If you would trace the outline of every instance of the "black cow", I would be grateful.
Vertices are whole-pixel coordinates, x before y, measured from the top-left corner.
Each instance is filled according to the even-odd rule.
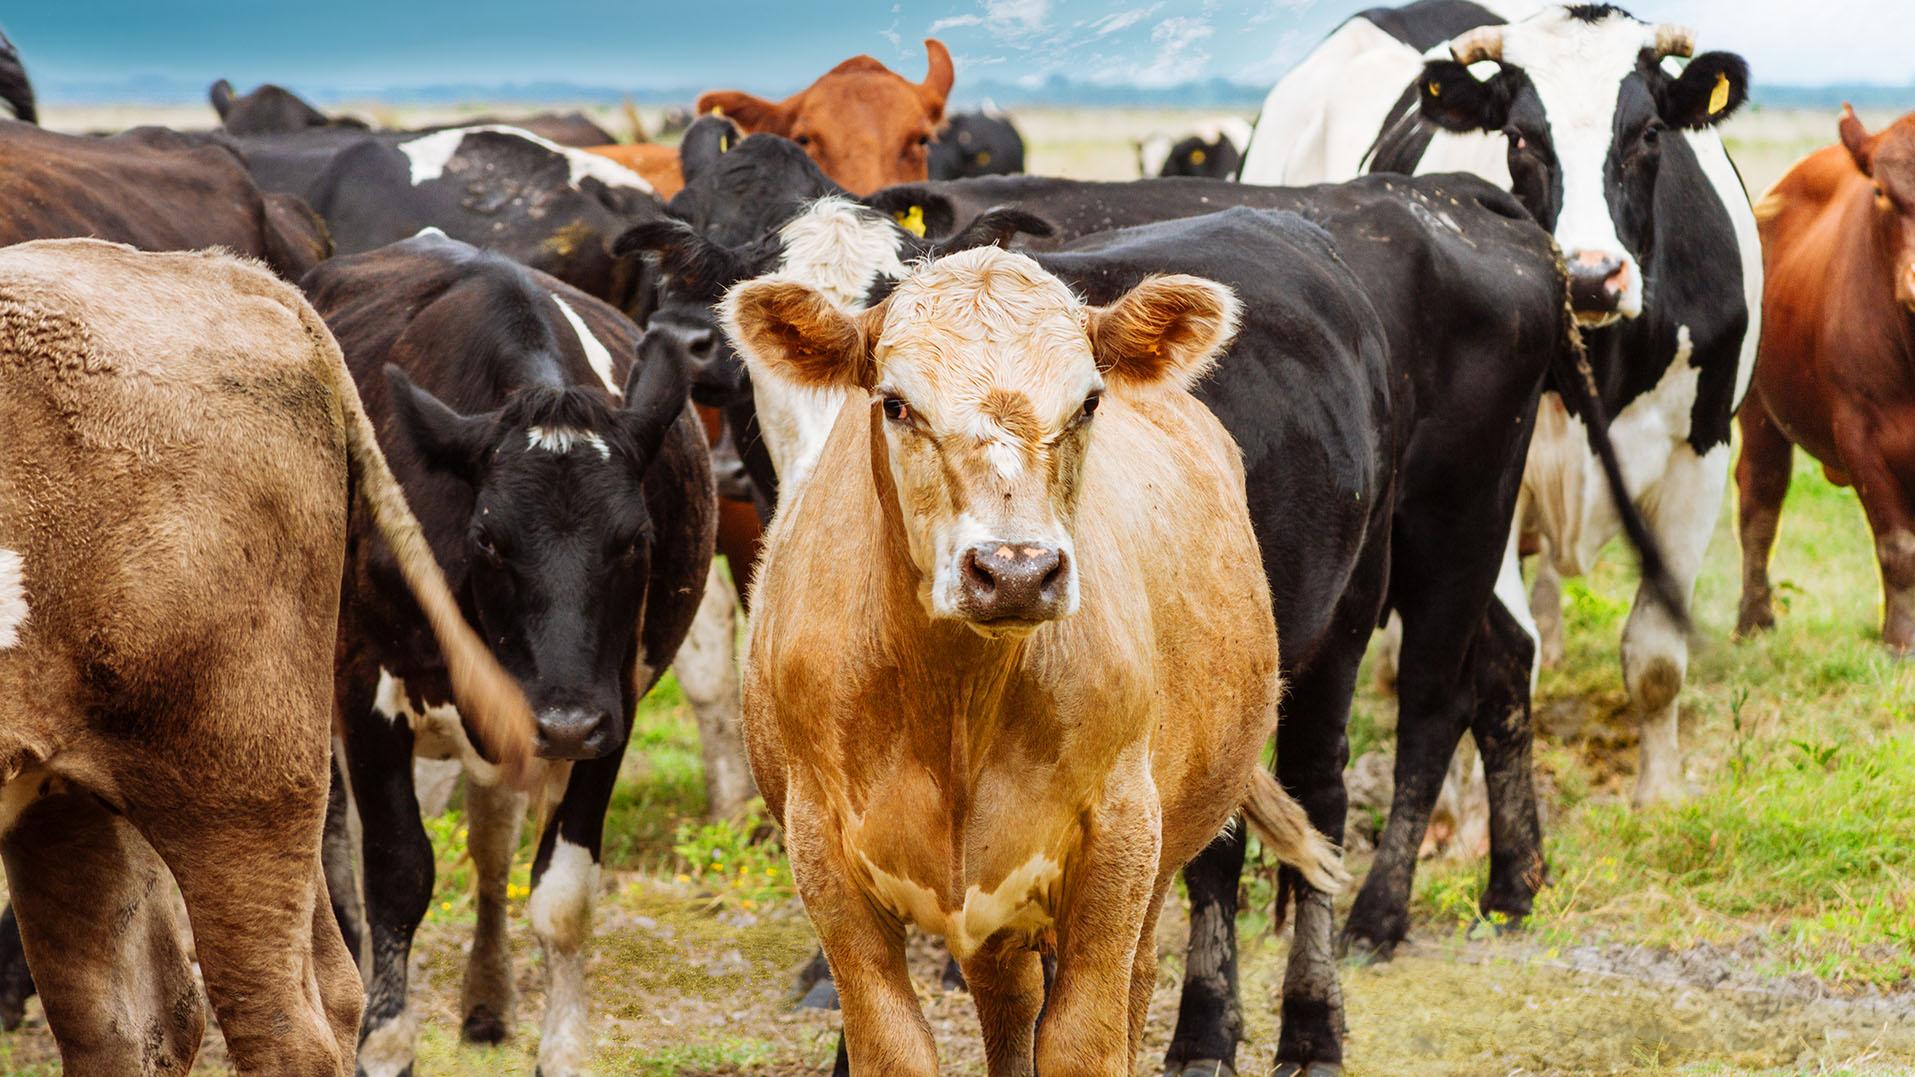
[[[1022,173],[1025,169],[1025,142],[1009,117],[994,111],[971,111],[951,116],[930,147],[928,165],[930,178],[941,180],[993,175]]]
[[[1025,176],[897,187],[873,196],[872,229],[912,209],[936,237],[982,205],[1000,206],[985,219],[1024,209],[1056,225],[1059,240],[1131,222],[1194,216],[1237,204],[1296,210],[1326,226],[1382,314],[1398,386],[1393,420],[1404,425],[1387,602],[1416,627],[1403,653],[1415,670],[1403,688],[1402,769],[1406,789],[1434,791],[1462,728],[1473,727],[1496,774],[1498,851],[1485,906],[1517,915],[1525,914],[1542,869],[1533,791],[1529,783],[1528,669],[1533,648],[1519,624],[1489,601],[1502,567],[1529,430],[1544,383],[1583,390],[1574,338],[1565,322],[1566,282],[1547,238],[1508,195],[1470,177],[1385,180],[1303,190],[1260,189],[1197,179],[1099,185]],[[1291,566],[1308,563],[1319,533],[1285,518],[1276,489],[1260,493],[1253,478],[1252,507],[1270,564],[1290,693],[1280,731],[1279,772],[1326,834],[1343,832],[1344,727],[1354,677],[1384,594],[1316,595]],[[1231,939],[1241,845],[1222,841],[1191,867],[1193,920],[1218,927],[1196,934],[1180,1027],[1170,1056],[1180,1069],[1233,1061],[1239,1026]],[[1299,900],[1297,966],[1288,980],[1282,1058],[1333,1062],[1340,1054],[1329,907],[1319,894],[1302,893]],[[1257,423],[1282,421],[1284,403],[1278,387],[1236,383],[1228,359],[1204,390],[1248,453],[1270,435]],[[1372,905],[1406,897],[1416,842],[1387,841],[1367,891]],[[1079,240],[1065,262],[1039,258],[1054,271],[1091,280],[1098,258],[1129,241],[1115,233]],[[1400,800],[1391,833],[1423,833],[1431,804],[1417,794]],[[667,266],[686,258],[711,267],[755,256],[692,244],[687,252],[666,251]],[[1189,223],[1151,234],[1166,252],[1203,234]],[[891,257],[906,261],[924,247],[892,227]],[[870,268],[867,300],[884,291],[885,272]],[[1227,263],[1230,253],[1204,243],[1191,248]],[[1261,406],[1232,417],[1237,396]],[[1181,270],[1210,275],[1211,269],[1176,261]],[[1590,436],[1607,452],[1599,423]],[[1652,552],[1646,559],[1651,577],[1660,571]]]
[[[1250,124],[1242,119],[1231,117],[1204,124],[1195,132],[1178,139],[1165,135],[1153,135],[1138,146],[1140,172],[1143,177],[1202,177],[1220,179],[1235,179],[1252,129]]]
[[[562,793],[537,846],[529,913],[543,947],[549,987],[540,1058],[544,1074],[576,1073],[589,1054],[584,953],[598,873],[603,822],[637,702],[670,663],[698,605],[712,551],[715,497],[702,431],[685,402],[685,375],[671,351],[640,344],[636,327],[612,308],[544,274],[444,237],[424,236],[319,266],[302,284],[338,339],[389,459],[471,621],[522,686],[537,716],[546,796]],[[364,888],[371,961],[360,1059],[363,1072],[399,1073],[413,1057],[405,978],[412,935],[430,900],[434,864],[411,781],[414,754],[462,759],[468,776],[467,808],[478,893],[478,925],[462,1007],[466,1039],[496,1043],[512,1029],[512,978],[505,932],[506,882],[526,801],[505,789],[451,707],[443,664],[420,615],[377,543],[354,541],[349,552],[341,614],[337,688],[347,777],[364,827]]]
[[[0,98],[9,108],[14,118],[22,122],[33,124],[38,122],[37,108],[32,87],[15,45],[4,32],[0,30]]]
[[[300,196],[326,220],[339,254],[362,253],[434,228],[453,238],[504,254],[616,306],[641,323],[649,316],[654,288],[643,262],[612,255],[609,243],[633,225],[661,217],[664,208],[642,178],[608,159],[550,142],[511,127],[461,127],[421,134],[322,127],[281,134],[231,137],[262,187]]]
[[[1750,72],[1740,56],[1697,51],[1692,31],[1642,22],[1610,4],[1548,5],[1513,23],[1468,0],[1425,0],[1355,15],[1279,83],[1267,99],[1242,172],[1249,183],[1309,183],[1373,172],[1470,171],[1507,186],[1556,240],[1569,260],[1576,309],[1634,500],[1668,555],[1681,592],[1689,593],[1718,518],[1730,462],[1730,419],[1751,379],[1759,334],[1762,264],[1755,215],[1716,128],[1746,100]],[[1525,492],[1526,522],[1545,546],[1533,603],[1544,656],[1561,654],[1560,576],[1587,570],[1620,524],[1613,501],[1589,480],[1595,466],[1581,442],[1583,412],[1576,400],[1551,396],[1544,403]],[[1666,611],[1640,590],[1623,634],[1623,674],[1642,731],[1635,800],[1643,804],[1679,797],[1684,790],[1676,711],[1688,658],[1688,638]],[[1447,43],[1446,58],[1428,55]]]
[[[273,84],[262,84],[246,95],[236,95],[229,81],[221,78],[209,88],[209,100],[220,117],[222,130],[235,135],[283,134],[318,127],[339,127],[364,130],[369,126],[357,118],[326,115],[291,91]],[[563,146],[578,147],[605,145],[617,141],[613,135],[577,111],[564,113],[542,113],[518,118],[474,117],[457,122],[408,130],[419,135],[456,127],[510,126]]]

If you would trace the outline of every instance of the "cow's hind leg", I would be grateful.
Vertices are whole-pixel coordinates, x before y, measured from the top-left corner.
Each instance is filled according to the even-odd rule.
[[[1216,838],[1184,869],[1190,909],[1185,971],[1176,1026],[1165,1060],[1164,1073],[1184,1077],[1224,1077],[1235,1072],[1237,1050],[1243,1032],[1243,1016],[1238,987],[1238,952],[1235,928],[1240,876],[1245,857],[1245,840],[1242,826],[1232,826]]]
[[[1477,644],[1471,654],[1476,700],[1471,729],[1482,759],[1489,804],[1490,870],[1488,885],[1480,899],[1481,910],[1518,923],[1530,914],[1534,896],[1546,877],[1532,763],[1533,749],[1531,687],[1536,651],[1535,640],[1503,601],[1490,602]],[[1513,597],[1521,592],[1513,560],[1507,564],[1513,578],[1507,592]]]
[[[1678,704],[1688,659],[1687,634],[1645,585],[1639,588],[1621,641],[1624,677],[1641,730],[1640,757],[1634,800],[1639,806],[1678,799],[1685,793],[1678,728]],[[1713,530],[1727,479],[1729,448],[1725,443],[1700,456],[1684,443],[1671,454],[1664,476],[1652,497],[1643,504],[1646,520],[1659,543],[1679,595],[1687,603]]]
[[[510,1033],[514,1015],[514,989],[508,928],[507,886],[526,808],[526,796],[503,787],[483,784],[468,778],[465,804],[468,830],[468,849],[474,865],[476,917],[477,921],[472,951],[467,966],[462,995],[462,1037],[471,1043],[499,1043]]]
[[[1030,1077],[1034,1072],[1034,1043],[1036,1020],[1044,998],[1044,977],[1039,955],[1001,934],[962,964],[977,1009],[991,1077]]]
[[[9,903],[0,915],[0,1030],[15,1031],[23,1021],[26,1002],[36,993],[28,967],[13,906]]]
[[[1757,392],[1748,395],[1737,416],[1742,435],[1742,447],[1735,474],[1738,491],[1738,528],[1743,562],[1742,589],[1736,629],[1737,636],[1744,638],[1774,626],[1775,620],[1769,565],[1783,504],[1791,481],[1792,445],[1768,413]]]
[[[87,793],[50,796],[25,810],[3,843],[6,871],[22,930],[25,955],[34,968],[49,1025],[58,1043],[66,1073],[95,1075],[188,1073],[199,1048],[204,1029],[204,1010],[192,971],[180,944],[167,869],[144,838],[124,819]]]

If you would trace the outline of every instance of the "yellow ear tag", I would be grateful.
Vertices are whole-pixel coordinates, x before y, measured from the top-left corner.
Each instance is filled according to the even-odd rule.
[[[730,143],[728,134],[721,135],[719,146],[721,154],[728,152]]]
[[[709,110],[707,114],[715,116],[724,116],[724,111],[722,106],[714,104]]]
[[[1189,155],[1189,162],[1194,167],[1199,167],[1203,165],[1207,159],[1207,155],[1205,151],[1201,149],[1193,149]]]
[[[907,210],[895,212],[894,217],[900,226],[912,234],[920,238],[925,237],[926,229],[922,206],[914,205]]]
[[[1708,114],[1713,115],[1723,110],[1727,105],[1730,95],[1730,83],[1725,73],[1719,72],[1711,94],[1708,105]]]
[[[989,166],[991,159],[991,154],[987,151],[981,151],[976,158],[976,163],[980,166]]]
[[[1435,81],[1430,81],[1426,87],[1428,92],[1431,97],[1440,97],[1441,89],[1440,84]]]

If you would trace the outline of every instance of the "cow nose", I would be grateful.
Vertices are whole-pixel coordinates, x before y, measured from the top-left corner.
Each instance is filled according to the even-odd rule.
[[[1629,283],[1629,267],[1623,259],[1608,252],[1593,250],[1578,250],[1569,258],[1570,289],[1573,309],[1579,314],[1608,314],[1616,312]]]
[[[603,757],[613,750],[614,719],[610,713],[602,709],[586,707],[547,708],[538,713],[536,747],[538,757],[552,759],[585,760]]]
[[[971,619],[981,622],[1013,620],[1038,621],[1057,617],[1067,596],[1070,564],[1060,549],[1025,543],[987,543],[972,547],[961,557],[963,610]]]

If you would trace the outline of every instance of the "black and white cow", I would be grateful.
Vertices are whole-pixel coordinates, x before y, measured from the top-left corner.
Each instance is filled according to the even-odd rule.
[[[1025,169],[1025,143],[1020,133],[1007,115],[992,108],[956,114],[950,117],[931,145],[928,158],[929,176],[934,179],[954,179],[978,176],[1022,173]]]
[[[1630,496],[1648,519],[1685,597],[1690,592],[1719,513],[1729,465],[1729,423],[1750,381],[1758,338],[1762,284],[1759,238],[1749,200],[1716,128],[1746,100],[1749,70],[1741,58],[1721,51],[1695,54],[1693,34],[1679,27],[1647,24],[1610,5],[1529,6],[1427,0],[1407,7],[1366,12],[1347,22],[1269,94],[1242,172],[1246,183],[1297,183],[1344,179],[1366,172],[1472,171],[1510,189],[1555,238],[1570,263],[1575,309],[1608,414]],[[1544,401],[1525,479],[1524,527],[1539,534],[1545,549],[1532,601],[1545,660],[1561,654],[1560,575],[1585,572],[1620,525],[1618,512],[1585,448],[1581,405],[1553,394]],[[1640,591],[1623,634],[1623,672],[1642,731],[1637,803],[1680,797],[1684,784],[1677,732],[1677,702],[1688,659],[1687,636],[1670,612]]]
[[[547,1075],[580,1073],[590,1053],[584,952],[598,879],[602,828],[637,702],[669,665],[698,606],[714,542],[714,491],[702,430],[685,402],[686,377],[673,352],[642,344],[634,325],[612,308],[548,276],[459,242],[428,235],[320,265],[302,284],[338,339],[388,458],[469,618],[522,687],[537,716],[541,766],[534,792],[550,814],[535,855],[528,913],[544,951],[548,990],[539,1058]],[[359,1066],[367,1077],[407,1073],[417,1024],[406,1003],[411,938],[431,899],[434,862],[412,783],[413,755],[463,760],[478,920],[461,1009],[465,1039],[496,1043],[512,1029],[513,986],[506,932],[506,884],[528,798],[505,787],[451,705],[445,670],[418,608],[394,582],[393,566],[376,543],[355,541],[348,558],[341,615],[337,686],[347,780],[362,822],[366,944],[362,948],[350,910],[341,912],[350,945],[371,960]]]
[[[4,32],[0,30],[0,101],[5,103],[14,119],[27,123],[38,123],[37,108],[34,93],[16,46]]]
[[[228,136],[263,189],[297,195],[325,219],[338,254],[363,253],[409,237],[430,226],[455,239],[505,255],[616,306],[641,324],[650,313],[654,286],[643,260],[613,256],[609,243],[634,225],[663,216],[663,206],[643,177],[608,159],[558,144],[509,126],[460,127],[425,133],[370,131],[327,125],[268,135]]]
[[[1242,161],[1242,154],[1250,139],[1253,125],[1239,117],[1225,117],[1199,126],[1196,131],[1179,138],[1160,133],[1150,136],[1138,145],[1140,174],[1144,177],[1203,177],[1219,179],[1235,179]]]

